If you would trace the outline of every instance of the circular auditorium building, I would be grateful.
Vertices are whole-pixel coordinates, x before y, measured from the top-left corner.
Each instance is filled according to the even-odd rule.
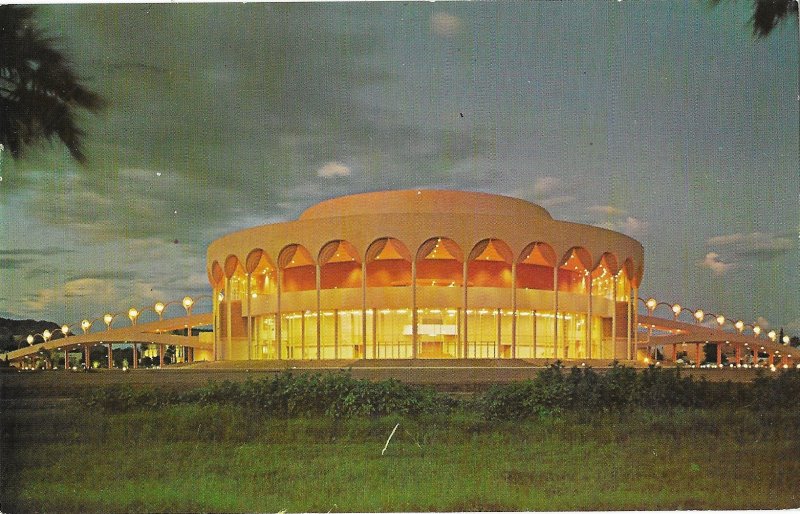
[[[206,268],[215,296],[214,321],[215,360],[274,359],[394,359],[459,358],[632,359],[636,291],[643,274],[643,248],[639,242],[620,233],[592,226],[555,220],[544,208],[515,198],[480,193],[432,190],[408,190],[358,194],[325,201],[309,208],[295,221],[258,226],[226,235],[209,245]]]

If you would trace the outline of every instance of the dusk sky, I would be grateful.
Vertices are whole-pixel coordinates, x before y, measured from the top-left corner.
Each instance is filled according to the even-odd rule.
[[[60,145],[38,147],[23,161],[0,156],[0,316],[68,322],[164,300],[211,293],[204,266],[207,244],[232,230],[292,219],[315,202],[349,193],[406,188],[439,188],[496,193],[529,200],[548,209],[555,218],[615,229],[638,239],[645,247],[645,275],[640,295],[717,313],[800,335],[800,185],[798,91],[798,22],[790,18],[765,39],[754,39],[748,22],[753,4],[748,0],[708,7],[705,2],[399,3],[148,5],[63,5],[38,8],[39,23],[71,57],[86,83],[109,101],[104,113],[82,116],[89,163],[81,168]]]

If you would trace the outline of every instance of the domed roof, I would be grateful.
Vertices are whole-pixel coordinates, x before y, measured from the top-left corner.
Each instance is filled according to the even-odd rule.
[[[434,190],[417,189],[413,190],[383,191],[351,195],[327,200],[308,208],[299,216],[298,220],[305,220],[357,215],[425,213],[446,214],[479,214],[483,215],[531,217],[552,220],[551,216],[546,209],[526,201],[509,197],[484,193],[443,190]]]

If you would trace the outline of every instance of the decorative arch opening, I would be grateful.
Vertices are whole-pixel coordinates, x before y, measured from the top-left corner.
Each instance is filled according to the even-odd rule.
[[[591,271],[592,296],[612,299],[613,296],[614,282],[618,267],[616,257],[611,252],[606,252],[601,257],[595,268]]]
[[[442,237],[437,237],[426,240],[418,249],[416,260],[416,275],[417,285],[428,286],[461,286],[463,282],[463,253],[460,247],[450,239]]]
[[[475,245],[469,255],[467,270],[467,284],[471,287],[487,287],[510,288],[512,281],[512,273],[513,253],[505,241],[497,239],[484,239]]]
[[[361,288],[362,274],[361,261],[358,253],[351,243],[344,240],[334,240],[323,246],[319,254],[318,261],[320,265],[320,289]]]
[[[632,284],[631,279],[634,273],[634,267],[631,259],[627,258],[623,263],[616,277],[617,283],[617,293],[616,302],[627,302],[630,298],[632,290]]]
[[[412,277],[411,255],[407,247],[398,239],[388,237],[374,240],[368,248],[365,255],[366,269],[366,287],[387,287],[410,286]]]
[[[573,247],[562,258],[558,273],[558,291],[573,293],[587,293],[585,275],[592,265],[590,253],[582,247]]]
[[[216,259],[212,264],[209,273],[209,280],[211,285],[213,289],[222,289],[224,282],[224,273],[222,267]]]
[[[245,270],[239,258],[235,255],[231,254],[226,259],[223,269],[225,277],[230,280],[230,286],[227,300],[236,301],[240,301],[246,293],[246,275]]]
[[[251,284],[251,294],[255,295],[270,294],[275,293],[277,289],[276,278],[276,267],[265,251],[257,248],[251,251],[248,255],[245,262],[245,270],[250,274]]]
[[[553,290],[553,269],[556,264],[556,254],[552,247],[546,243],[540,242],[535,242],[529,244],[522,252],[517,264],[517,280],[516,284],[518,289],[524,289]]]
[[[278,260],[278,265],[281,271],[281,290],[284,292],[293,292],[311,290],[316,290],[316,269],[315,262],[311,256],[310,252],[303,246],[299,244],[290,244],[280,252]]]

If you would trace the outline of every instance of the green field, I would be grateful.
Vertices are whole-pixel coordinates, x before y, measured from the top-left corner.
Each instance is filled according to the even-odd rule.
[[[590,416],[566,414],[514,422],[490,422],[462,413],[412,417],[276,419],[234,405],[174,405],[159,409],[109,413],[74,406],[6,409],[3,413],[2,512],[41,512],[352,511],[391,511],[721,509],[780,509],[800,506],[800,443],[797,436],[798,413],[679,409],[659,414],[650,410]],[[383,457],[380,453],[395,423],[401,424]]]

